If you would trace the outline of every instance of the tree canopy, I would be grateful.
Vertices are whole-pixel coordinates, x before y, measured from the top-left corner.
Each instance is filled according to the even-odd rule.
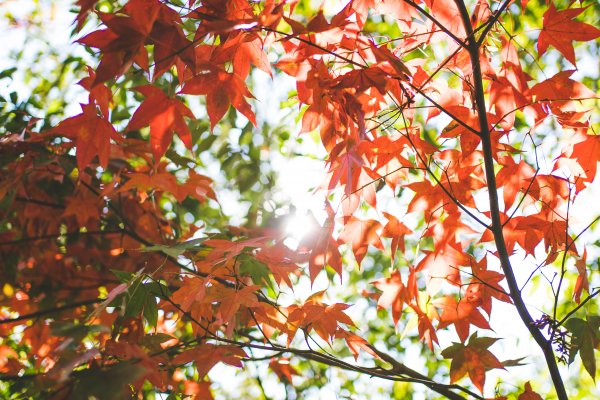
[[[62,52],[47,34],[48,4],[36,2],[27,18],[3,9],[9,32],[22,32],[23,48],[13,48],[0,75],[0,397],[65,399],[312,398],[584,399],[600,396],[595,384],[597,352],[600,348],[598,202],[597,164],[600,159],[598,80],[600,5],[597,1],[459,0],[365,0],[335,1],[272,0],[76,0],[64,29],[75,45]],[[308,164],[320,162],[323,179],[314,190],[321,206],[310,208],[284,190],[300,184],[293,175],[280,174],[281,164],[297,160],[297,176],[310,174]]]

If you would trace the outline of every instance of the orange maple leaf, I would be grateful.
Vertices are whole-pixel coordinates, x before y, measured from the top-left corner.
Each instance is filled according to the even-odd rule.
[[[387,237],[392,239],[391,246],[391,252],[392,262],[394,261],[396,253],[398,248],[403,252],[405,252],[405,247],[404,236],[413,232],[401,222],[394,216],[386,212],[383,212],[383,215],[388,219],[388,223],[384,226],[380,237]]]
[[[338,327],[335,337],[338,338],[343,338],[346,342],[356,361],[360,350],[364,351],[376,358],[380,358],[371,347],[371,346],[366,340],[359,336],[351,332]]]
[[[344,229],[337,239],[343,243],[351,243],[353,252],[359,267],[367,252],[369,243],[379,249],[383,249],[383,245],[377,231],[381,228],[381,224],[377,221],[372,219],[366,220],[361,220],[351,215],[345,222],[345,226]]]
[[[245,351],[237,346],[225,345],[201,344],[201,345],[183,352],[174,357],[172,361],[173,364],[186,364],[190,362],[195,362],[199,377],[204,377],[217,363],[222,362],[226,364],[240,368],[244,367],[240,359],[249,357]]]
[[[378,307],[383,308],[391,307],[394,324],[397,324],[400,318],[404,304],[409,300],[407,289],[402,281],[401,276],[399,271],[394,271],[389,278],[383,278],[371,283],[375,286],[375,287],[383,292],[378,300]]]

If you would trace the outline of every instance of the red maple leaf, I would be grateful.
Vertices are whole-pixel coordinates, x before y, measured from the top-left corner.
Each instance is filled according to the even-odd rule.
[[[518,400],[543,400],[542,396],[540,396],[537,392],[533,391],[530,383],[529,381],[525,383],[525,389],[523,393],[522,393],[518,396]]]
[[[497,187],[503,187],[503,195],[505,210],[509,210],[518,198],[517,194],[520,192],[525,192],[530,185],[531,181],[535,174],[534,169],[523,160],[516,164],[512,157],[506,157],[502,159],[502,168],[497,175]]]
[[[146,98],[144,102],[140,105],[133,115],[127,127],[127,131],[137,130],[145,126],[150,125],[150,140],[152,151],[157,162],[160,159],[171,143],[174,131],[176,132],[185,145],[191,149],[192,145],[191,133],[187,124],[184,119],[184,116],[192,119],[195,118],[190,109],[178,99],[169,97],[160,89],[151,85],[146,85],[135,88],[135,90],[143,94]]]
[[[289,249],[281,244],[270,247],[261,249],[256,255],[256,259],[262,262],[270,269],[277,284],[280,285],[283,281],[288,287],[292,288],[292,283],[289,276],[300,268],[293,260],[293,255]]]
[[[573,298],[575,302],[579,304],[581,299],[581,295],[584,288],[589,294],[589,285],[587,265],[587,249],[584,249],[583,255],[575,261],[575,265],[577,269],[578,274],[573,291]]]
[[[116,14],[97,12],[100,18],[107,28],[93,32],[78,40],[82,44],[100,49],[102,56],[101,61],[96,71],[97,75],[94,84],[106,81],[124,74],[134,62],[146,71],[149,67],[148,53],[145,47],[148,44],[154,45],[155,78],[163,73],[173,65],[178,58],[190,65],[194,66],[193,48],[181,29],[181,21],[179,14],[158,0],[131,0]],[[83,7],[91,8],[90,4],[83,4],[80,19],[85,13]]]
[[[593,182],[597,172],[597,165],[600,160],[600,135],[594,135],[577,133],[573,139],[575,143],[564,150],[554,166],[555,171],[570,160],[575,160],[580,167],[582,169],[574,172],[578,175],[575,178],[576,187],[578,192],[585,188],[586,184]]]
[[[278,376],[281,381],[292,383],[292,375],[301,376],[298,372],[290,363],[289,359],[285,357],[281,357],[276,359],[274,357],[269,363],[269,368]]]
[[[139,194],[143,194],[143,198],[146,197],[145,192],[156,190],[171,193],[179,203],[181,202],[188,196],[195,198],[201,202],[205,201],[207,197],[214,199],[214,193],[210,185],[212,181],[206,177],[192,172],[187,182],[183,183],[179,182],[175,176],[169,172],[161,171],[152,174],[144,173],[131,173],[127,175],[128,180],[115,193],[127,191],[135,188]]]
[[[202,73],[192,78],[186,82],[181,92],[186,94],[201,95],[206,95],[207,111],[211,125],[211,130],[221,120],[231,105],[244,115],[251,122],[256,125],[255,116],[249,104],[247,103],[246,98],[253,98],[242,78],[236,74],[227,72],[223,70],[218,70]]]
[[[513,302],[505,290],[499,284],[505,277],[501,272],[492,271],[487,269],[487,264],[485,256],[478,262],[472,265],[472,278],[467,287],[464,299],[476,306],[480,306],[490,317],[492,308],[492,297],[504,302],[511,303]]]
[[[329,343],[336,333],[340,323],[350,326],[355,326],[350,317],[343,311],[351,306],[341,303],[337,303],[330,305],[323,303],[317,298],[320,292],[312,296],[301,306],[296,308],[289,314],[288,321],[306,329],[313,329],[321,338]]]
[[[460,244],[450,242],[443,244],[439,244],[434,251],[423,251],[426,255],[419,263],[416,268],[417,271],[428,269],[429,273],[429,278],[427,282],[427,289],[428,293],[433,294],[437,293],[440,289],[443,283],[447,282],[453,285],[460,285],[461,281],[460,272],[460,266],[470,265],[471,257],[463,251]]]
[[[544,14],[543,19],[543,27],[540,33],[537,45],[538,51],[540,56],[545,53],[549,45],[552,45],[565,56],[567,60],[576,65],[574,50],[572,41],[588,41],[600,37],[600,29],[585,23],[572,20],[584,11],[588,7],[580,8],[574,8],[557,11],[552,1],[548,9]]]
[[[104,117],[99,116],[94,105],[87,104],[82,106],[82,113],[63,121],[57,126],[51,129],[50,133],[59,133],[64,135],[75,142],[78,169],[82,172],[97,155],[100,165],[104,168],[107,166],[110,152],[110,140],[121,141],[122,139],[118,134],[110,122]]]

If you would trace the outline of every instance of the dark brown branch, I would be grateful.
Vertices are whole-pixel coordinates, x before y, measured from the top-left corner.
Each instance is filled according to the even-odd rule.
[[[388,380],[420,383],[452,400],[464,400],[464,397],[451,390],[459,390],[472,396],[477,399],[484,399],[480,396],[459,385],[448,385],[436,382],[414,370],[407,367],[404,364],[394,361],[392,370],[383,370],[378,367],[371,368],[354,365],[338,359],[331,355],[322,353],[311,349],[307,350],[281,346],[276,344],[261,344],[242,342],[218,336],[207,328],[199,321],[188,312],[184,310],[165,294],[163,298],[195,324],[206,332],[208,338],[232,345],[254,349],[264,350],[282,353],[290,353],[301,357],[305,359],[318,362],[327,365],[361,373]],[[389,360],[394,359],[390,356],[386,355]],[[377,351],[380,356],[384,352]]]
[[[30,203],[52,208],[59,209],[64,209],[65,207],[64,205],[53,203],[37,199],[33,199],[25,197],[20,196],[16,196],[15,200],[19,202]]]
[[[463,0],[455,0],[460,12],[469,39],[467,48],[470,56],[475,90],[475,103],[478,115],[484,159],[484,164],[487,182],[490,207],[490,215],[492,222],[492,230],[501,266],[506,278],[510,293],[520,318],[542,351],[544,355],[555,389],[560,400],[567,400],[568,396],[559,370],[551,344],[538,329],[524,302],[515,277],[504,238],[500,214],[497,187],[494,169],[494,163],[490,127],[487,117],[483,80],[479,57],[479,45],[472,35],[473,31],[469,13]]]
[[[76,302],[67,304],[49,309],[41,310],[32,313],[20,315],[19,317],[12,318],[8,318],[0,320],[0,325],[4,324],[8,324],[21,321],[33,319],[47,315],[83,306],[95,304],[100,303],[106,299],[93,299]]]
[[[81,235],[100,235],[98,236],[113,234],[124,234],[125,232],[120,229],[116,230],[108,230],[86,231],[80,231],[61,233],[49,234],[32,237],[28,237],[17,239],[10,241],[0,242],[0,246],[5,246],[16,245],[28,242],[45,240],[54,239],[61,237],[69,237]]]

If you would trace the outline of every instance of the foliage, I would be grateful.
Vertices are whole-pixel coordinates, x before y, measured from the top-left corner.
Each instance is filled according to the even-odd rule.
[[[600,345],[597,275],[598,240],[593,237],[597,216],[575,211],[596,188],[599,156],[597,72],[581,65],[597,62],[600,6],[562,1],[360,0],[316,6],[310,1],[189,0],[77,0],[72,34],[84,54],[62,56],[55,71],[33,72],[32,95],[24,101],[15,91],[0,98],[0,248],[2,293],[0,297],[0,393],[6,398],[112,398],[146,397],[207,399],[227,395],[227,383],[214,372],[234,368],[253,385],[241,397],[313,397],[338,372],[340,396],[373,396],[363,376],[391,384],[376,386],[385,398],[407,398],[417,393],[448,398],[577,398],[595,397],[596,351]],[[323,208],[303,215],[276,195],[278,178],[272,160],[314,136],[327,153]],[[262,98],[254,98],[265,78],[272,79],[274,88],[296,85],[281,108],[288,116],[270,119]],[[75,80],[86,94],[78,112],[66,113]],[[222,204],[233,199],[244,218],[238,222]],[[19,67],[2,70],[0,79],[19,81]],[[310,228],[302,238],[290,234],[289,224]],[[15,66],[23,65],[23,54],[15,54]],[[563,365],[575,364],[575,378]]]

